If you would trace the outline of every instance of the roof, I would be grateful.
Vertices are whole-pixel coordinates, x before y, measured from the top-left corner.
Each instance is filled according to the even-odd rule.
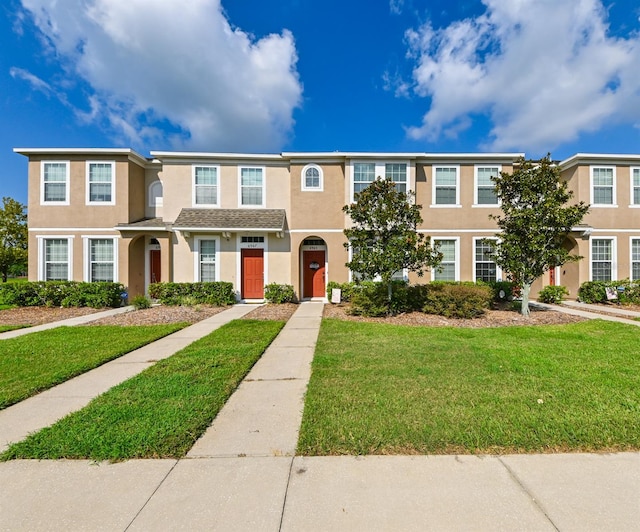
[[[95,156],[126,156],[131,160],[143,166],[151,162],[151,161],[130,148],[13,148],[14,152],[28,157],[32,155],[45,156],[68,156],[72,155]]]
[[[226,231],[271,231],[280,232],[284,230],[286,214],[284,209],[208,209],[184,208],[180,213],[174,223],[172,228],[184,231],[203,231],[207,230]]]
[[[151,231],[149,230],[158,231],[170,231],[170,225],[164,222],[162,218],[147,218],[135,222],[127,223],[121,223],[116,226],[115,229],[121,231],[131,231],[142,230]]]

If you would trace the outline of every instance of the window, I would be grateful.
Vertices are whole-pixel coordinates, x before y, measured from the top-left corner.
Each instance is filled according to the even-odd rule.
[[[241,239],[241,243],[264,243],[264,236],[242,236]]]
[[[114,162],[87,162],[87,204],[114,204]]]
[[[114,238],[88,238],[88,271],[85,277],[88,282],[114,282],[117,280],[116,271],[116,252],[117,254],[116,241]]]
[[[383,178],[388,179],[394,182],[398,191],[406,193],[408,189],[408,185],[407,172],[408,164],[404,162],[394,163],[358,162],[354,162],[352,166],[352,201],[357,201],[357,195],[365,189],[377,178]]]
[[[492,243],[484,239],[475,239],[475,258],[474,262],[475,266],[475,279],[476,281],[480,280],[484,282],[490,282],[497,281],[499,271],[497,266],[493,259],[494,247]]]
[[[57,238],[49,238],[41,240],[41,255],[42,259],[40,265],[39,279],[44,281],[67,280],[71,280],[71,253],[70,240],[67,236]]]
[[[149,201],[149,207],[161,207],[163,204],[163,186],[161,181],[158,180],[151,183],[149,187],[149,195],[148,193]]]
[[[613,206],[615,202],[615,167],[591,167],[591,172],[592,194],[591,201],[592,205],[609,205]]]
[[[458,182],[459,167],[455,166],[449,167],[434,167],[433,190],[433,194],[432,205],[455,205],[459,204]]]
[[[636,281],[640,280],[640,238],[631,238],[631,280]]]
[[[204,206],[218,206],[218,183],[219,167],[215,166],[193,166],[193,205]]]
[[[63,205],[69,205],[69,162],[42,162],[41,171],[42,178],[41,203],[45,203]]]
[[[476,183],[475,192],[475,204],[493,206],[498,205],[498,199],[495,190],[495,185],[491,178],[499,176],[501,170],[501,166],[475,166],[475,179]]]
[[[613,259],[615,252],[614,239],[610,238],[597,238],[591,240],[591,281],[607,281],[614,280],[616,275]]]
[[[242,206],[264,206],[264,169],[255,167],[240,167],[240,202]]]
[[[318,166],[314,164],[309,164],[303,168],[302,173],[302,187],[301,187],[303,191],[323,191],[323,173],[322,169]]]
[[[631,201],[632,205],[640,205],[640,168],[631,168],[631,188],[632,186],[631,195]]]
[[[216,281],[216,240],[199,240],[200,247],[199,258],[199,281],[204,282],[212,282]]]
[[[439,251],[444,255],[440,266],[432,269],[432,279],[435,281],[458,281],[457,253],[458,241],[454,239],[434,239],[434,244],[436,244]]]

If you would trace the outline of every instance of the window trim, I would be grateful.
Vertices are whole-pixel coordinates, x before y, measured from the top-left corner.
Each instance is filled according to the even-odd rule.
[[[631,236],[629,239],[629,279],[632,281],[640,281],[640,276],[636,279],[633,278],[633,266],[634,262],[633,257],[633,242],[638,241],[640,247],[640,236]],[[640,257],[636,262],[640,263]]]
[[[402,268],[402,280],[407,283],[409,279],[409,270],[406,268]],[[353,269],[348,269],[348,282],[356,282]],[[353,253],[353,246],[350,245],[348,249],[348,262],[352,261]],[[359,279],[364,281],[368,281],[370,280],[376,282],[380,282],[381,279],[379,274],[372,279]],[[392,279],[393,280],[401,280],[399,279]]]
[[[617,208],[617,167],[613,165],[590,165],[590,206],[597,208]],[[594,198],[594,169],[612,169],[612,203],[608,204],[602,203],[595,203]]]
[[[448,165],[444,164],[436,164],[432,166],[432,196],[431,207],[436,208],[461,208],[460,197],[460,164],[454,164]],[[436,203],[437,197],[436,193],[438,188],[436,180],[437,169],[443,169],[446,168],[455,168],[456,172],[456,179],[455,188],[456,198],[454,204],[446,204]]]
[[[220,281],[220,244],[221,240],[219,236],[213,235],[202,235],[194,238],[194,249],[193,253],[194,259],[194,282],[201,282],[201,272],[200,268],[201,264],[200,253],[202,241],[215,241],[215,253],[214,274],[215,282]]]
[[[473,282],[477,282],[476,271],[476,265],[478,262],[476,259],[476,247],[478,241],[487,240],[491,240],[499,243],[499,239],[494,237],[473,237],[473,245],[472,252],[473,256],[472,267],[472,276]],[[499,281],[503,279],[503,272],[501,268],[498,264],[493,261],[496,265],[496,281]]]
[[[67,240],[68,251],[67,266],[68,275],[67,276],[69,281],[73,280],[73,241],[75,237],[72,235],[36,235],[38,254],[38,281],[46,281],[46,256],[45,241],[50,240]]]
[[[640,202],[636,203],[634,201],[634,189],[637,188],[640,190],[640,183],[636,188],[634,185],[634,171],[637,171],[640,178],[640,167],[633,167],[633,166],[629,168],[630,190],[630,196],[629,207],[634,208],[640,208]]]
[[[374,164],[374,179],[384,179],[386,175],[386,164],[404,164],[406,171],[405,192],[407,193],[413,190],[411,175],[411,164],[409,160],[401,159],[402,160],[391,159],[387,160],[367,159],[353,159],[349,161],[349,202],[352,203],[356,202],[354,189],[355,185],[355,164]]]
[[[303,167],[301,174],[301,191],[318,192],[323,192],[323,187],[324,181],[323,170],[320,166],[314,163],[310,163]],[[314,169],[318,170],[319,176],[319,187],[310,187],[306,185],[306,172],[310,169]]]
[[[472,207],[475,208],[498,208],[501,206],[501,202],[498,197],[496,203],[488,204],[478,204],[478,170],[481,168],[497,168],[498,174],[499,176],[502,171],[502,164],[496,163],[488,163],[484,164],[474,164],[474,200]]]
[[[439,241],[454,241],[454,251],[455,255],[454,266],[454,281],[459,283],[460,279],[460,237],[444,236],[433,236],[430,241],[434,244]],[[437,268],[431,268],[431,281],[435,281],[436,274],[437,272]],[[474,248],[474,257],[475,255],[475,246]],[[474,268],[474,274],[475,272],[475,266]]]
[[[238,204],[239,208],[264,208],[266,204],[266,166],[242,165],[238,167]],[[242,169],[260,169],[262,174],[262,181],[261,204],[254,204],[246,205],[242,203],[242,191],[243,187],[242,182]]]
[[[192,207],[197,208],[207,208],[218,207],[220,206],[221,190],[221,178],[220,180],[221,170],[220,165],[210,164],[193,164],[191,169],[192,177]],[[196,185],[196,168],[214,168],[216,171],[216,203],[197,203],[197,186],[212,186],[210,185]]]
[[[47,206],[66,206],[70,204],[70,160],[42,160],[40,166],[40,205]],[[65,177],[65,201],[53,201],[45,199],[45,166],[48,164],[65,164],[66,168]]]
[[[163,207],[163,200],[164,186],[161,180],[157,179],[149,183],[148,192],[148,207],[154,208]],[[159,188],[162,193],[158,196],[154,196],[154,189]]]
[[[593,244],[595,240],[607,240],[611,241],[611,280],[618,280],[617,245],[617,237],[613,236],[599,235],[596,237],[591,237],[589,240],[589,281],[593,281]]]
[[[115,161],[101,160],[87,160],[85,163],[85,204],[93,206],[111,205],[115,205],[116,191],[116,166]],[[110,184],[111,188],[111,201],[94,201],[90,200],[91,192],[90,169],[92,164],[98,164],[109,165],[111,168],[111,180]]]
[[[118,269],[119,259],[118,248],[119,236],[107,235],[82,235],[84,264],[83,269],[83,278],[84,282],[96,282],[91,279],[91,250],[90,241],[95,240],[111,240],[113,247],[113,278],[112,282],[119,282],[119,267]]]

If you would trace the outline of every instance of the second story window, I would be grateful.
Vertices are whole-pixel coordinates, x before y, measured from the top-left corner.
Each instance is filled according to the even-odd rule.
[[[323,191],[323,174],[322,169],[318,166],[314,164],[309,164],[303,168],[302,173],[302,187],[301,187],[303,191]]]
[[[69,205],[69,162],[43,162],[41,166],[42,183],[41,192],[41,203],[46,204]]]
[[[475,169],[476,178],[475,201],[475,205],[484,205],[493,206],[498,205],[498,198],[495,192],[495,185],[491,178],[499,176],[500,170],[500,166],[476,166]]]
[[[631,184],[632,188],[631,195],[631,203],[634,205],[640,205],[640,168],[631,168]]]
[[[615,189],[615,169],[612,167],[591,167],[591,203],[594,205],[614,205]]]
[[[396,189],[400,192],[406,193],[408,189],[408,164],[404,162],[396,163],[354,162],[352,168],[352,178],[351,201],[357,201],[358,194],[364,190],[377,178],[383,178],[392,180],[395,184]]]
[[[247,206],[264,207],[264,168],[258,167],[240,167],[240,202],[241,206]]]
[[[114,204],[114,163],[110,162],[87,162],[87,204]]]
[[[353,166],[353,192],[354,200],[357,199],[357,195],[369,186],[375,179],[375,163],[355,163]]]
[[[219,196],[218,190],[219,186],[218,181],[219,168],[216,166],[193,166],[193,204],[199,206],[218,206]]]
[[[385,166],[385,178],[391,180],[395,182],[396,188],[399,192],[406,193],[407,191],[407,165],[404,163],[386,163]]]
[[[433,196],[432,205],[459,205],[458,178],[459,167],[453,166],[451,167],[434,167],[433,190]]]

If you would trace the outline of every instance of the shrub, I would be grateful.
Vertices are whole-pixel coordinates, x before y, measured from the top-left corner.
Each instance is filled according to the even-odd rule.
[[[327,285],[327,299],[331,301],[333,289],[341,289],[341,302],[351,302],[351,297],[355,290],[357,290],[357,285],[353,282],[338,283],[334,281],[330,281]]]
[[[461,284],[439,283],[431,283],[426,293],[426,300],[422,309],[424,313],[440,315],[447,317],[466,318],[473,318],[483,315],[490,306],[493,298],[493,292],[492,288],[486,285]]]
[[[151,307],[151,300],[147,297],[143,295],[139,295],[132,298],[131,305],[137,310],[147,309]]]
[[[545,287],[540,291],[538,296],[538,300],[544,303],[550,303],[554,304],[561,303],[565,297],[569,295],[567,288],[563,286],[552,286],[550,285]]]
[[[379,282],[365,281],[358,284],[354,284],[350,296],[351,307],[349,312],[353,315],[359,315],[371,317],[377,317],[389,315],[394,315],[413,310],[410,305],[410,290],[408,284],[404,281],[392,281],[392,296],[390,302],[388,298],[388,288],[386,284]]]
[[[7,284],[0,287],[0,300],[7,304],[22,306],[75,307],[88,307],[99,308],[120,306],[122,302],[121,294],[125,292],[125,288],[121,283],[105,282],[97,282],[93,283],[68,281],[41,281],[37,282],[24,282]]]
[[[264,297],[269,303],[280,304],[287,303],[295,301],[295,294],[293,286],[288,284],[284,284],[270,283],[264,287]]]
[[[631,281],[627,279],[624,280],[604,281],[590,281],[582,283],[578,291],[578,297],[580,301],[587,303],[605,303],[610,301],[607,297],[606,288],[614,289],[618,297],[614,300],[623,304],[640,304],[640,283]],[[623,288],[623,290],[618,290],[618,288]]]
[[[520,292],[519,287],[515,285],[515,283],[508,281],[493,281],[486,283],[480,281],[476,284],[485,284],[491,288],[493,296],[493,301],[496,302],[512,301],[516,297],[518,297]]]
[[[154,283],[149,286],[149,294],[153,299],[157,299],[163,304],[171,306],[205,304],[217,306],[224,306],[234,304],[236,300],[232,282],[197,282],[195,283]]]

